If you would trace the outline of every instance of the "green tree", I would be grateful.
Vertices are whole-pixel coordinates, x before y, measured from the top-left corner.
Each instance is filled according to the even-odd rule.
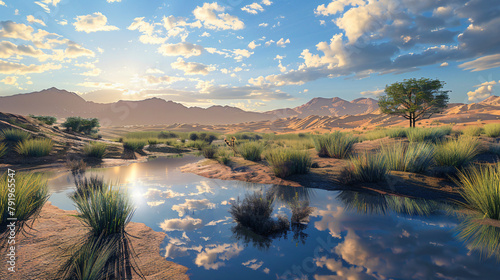
[[[409,120],[410,127],[415,127],[416,122],[422,119],[428,119],[434,114],[442,112],[446,106],[449,99],[448,94],[449,90],[441,90],[445,83],[439,80],[433,80],[425,78],[418,79],[406,79],[402,82],[397,82],[385,87],[386,95],[379,98],[378,104],[382,112],[386,114],[396,115],[400,115]]]
[[[98,131],[98,127],[100,127],[98,119],[96,118],[85,119],[80,117],[68,117],[64,123],[61,125],[64,127],[68,130],[71,130],[75,132],[79,132],[87,134],[97,133]]]

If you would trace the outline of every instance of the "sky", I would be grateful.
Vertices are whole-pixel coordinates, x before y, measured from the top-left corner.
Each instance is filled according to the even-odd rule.
[[[0,0],[0,97],[55,87],[78,93],[86,100],[105,103],[120,100],[139,100],[155,97],[182,103],[187,106],[208,107],[214,105],[228,105],[254,111],[263,111],[300,105],[315,97],[338,97],[349,100],[365,97],[378,98],[387,85],[407,79],[424,77],[444,81],[452,102],[472,103],[480,101],[500,91],[500,0],[263,0],[251,1],[235,0],[213,1],[157,0],[140,1],[136,0]]]

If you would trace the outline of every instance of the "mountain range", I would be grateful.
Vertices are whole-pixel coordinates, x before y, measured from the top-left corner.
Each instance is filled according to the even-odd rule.
[[[302,105],[294,108],[286,108],[263,112],[251,112],[229,106],[212,106],[208,108],[187,107],[179,103],[158,98],[153,98],[137,101],[119,101],[111,103],[98,103],[87,101],[78,94],[55,88],[50,88],[41,91],[10,96],[0,97],[0,112],[11,113],[23,115],[48,115],[63,118],[74,116],[78,116],[86,118],[98,118],[102,126],[149,125],[195,124],[204,125],[221,125],[245,123],[252,123],[280,122],[280,119],[311,120],[310,116],[317,116],[315,123],[335,123],[350,116],[357,116],[356,119],[373,119],[381,114],[377,104],[377,100],[369,98],[359,98],[352,101],[347,101],[337,97],[333,98],[325,98],[317,97]],[[500,96],[491,96],[481,102],[469,104],[457,103],[449,104],[444,114],[465,114],[469,113],[486,114],[491,111],[500,112]]]

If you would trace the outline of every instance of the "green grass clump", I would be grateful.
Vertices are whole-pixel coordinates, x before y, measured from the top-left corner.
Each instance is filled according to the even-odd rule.
[[[358,138],[353,136],[336,131],[330,134],[321,135],[314,138],[315,147],[318,153],[318,156],[323,157],[340,158],[342,159],[347,157],[352,154],[354,144],[358,142]]]
[[[214,145],[208,145],[204,147],[203,147],[201,151],[203,156],[206,158],[213,159],[216,157],[218,149],[218,147]]]
[[[418,173],[425,173],[426,171],[433,162],[434,153],[434,149],[433,145],[425,142],[421,142],[406,144],[402,142],[398,142],[394,144],[386,146],[382,146],[381,151],[382,155],[385,157],[387,164],[387,168],[391,170]]]
[[[198,150],[202,150],[204,147],[208,145],[208,143],[206,141],[202,140],[192,140],[188,142],[186,142],[185,147],[189,148],[193,148]]]
[[[239,145],[236,148],[238,152],[244,159],[252,161],[259,161],[262,159],[261,156],[264,149],[264,147],[262,143],[257,141],[249,141],[251,142],[246,142]]]
[[[49,155],[53,147],[53,143],[51,139],[29,139],[18,143],[15,148],[16,152],[21,155],[29,157],[40,157]]]
[[[477,126],[468,126],[462,131],[463,135],[469,136],[473,136],[475,137],[480,136],[483,130],[481,127]]]
[[[456,139],[450,140],[446,142],[436,145],[434,157],[437,164],[443,166],[450,166],[458,168],[462,168],[471,162],[475,156],[479,154],[481,150],[480,147],[480,143],[476,138],[468,136],[463,136]]]
[[[484,129],[485,134],[489,137],[499,137],[500,135],[500,123],[495,123],[497,124],[489,124],[485,125],[483,129]]]
[[[383,138],[387,136],[387,130],[383,129],[375,129],[377,130],[370,131],[365,133],[361,136],[363,139],[364,140],[374,140]]]
[[[146,140],[136,139],[127,139],[123,141],[123,145],[124,149],[137,152],[137,151],[141,151],[147,144],[147,142]]]
[[[230,157],[233,156],[233,152],[226,149],[219,149],[217,153],[217,160],[221,163],[225,165],[227,165],[230,161]]]
[[[410,142],[420,142],[429,141],[435,143],[443,140],[445,136],[451,134],[452,130],[451,126],[441,126],[443,127],[425,128],[411,128],[406,131],[406,136]]]
[[[265,156],[266,161],[269,163],[274,174],[278,177],[283,178],[296,174],[304,174],[309,172],[312,162],[311,156],[308,151],[295,150],[291,149],[281,148],[277,148],[269,151]]]
[[[4,156],[7,152],[7,148],[5,143],[0,143],[0,158]]]
[[[53,125],[57,120],[58,119],[52,116],[39,116],[29,115],[29,116],[42,122],[48,125]]]
[[[17,218],[16,224],[17,232],[25,230],[25,226],[30,227],[39,214],[42,208],[49,196],[47,184],[47,180],[43,178],[41,174],[27,173],[17,173],[12,177],[6,172],[0,176],[0,237],[4,237],[9,231],[6,225],[10,223],[7,218],[12,217]],[[9,204],[9,194],[11,193],[12,187],[8,187],[10,183],[15,183],[13,204]],[[15,209],[13,217],[9,213],[9,206]]]
[[[342,181],[345,183],[381,182],[386,180],[386,176],[388,172],[386,160],[384,156],[380,153],[374,154],[363,153],[363,154],[350,157],[350,166],[343,171],[341,176],[343,179]]]
[[[485,218],[500,220],[500,162],[492,166],[474,167],[458,173],[458,180],[454,180],[461,188],[460,193],[466,202],[465,206],[468,208],[478,212]]]
[[[31,135],[30,133],[19,129],[5,129],[0,132],[0,140],[8,142],[13,143],[21,142],[27,140]]]
[[[399,138],[406,137],[407,135],[407,129],[403,128],[394,128],[387,130],[387,136],[389,136],[389,138]]]
[[[92,142],[84,146],[83,151],[84,155],[88,157],[91,157],[100,159],[104,158],[104,157],[107,153],[106,148],[107,150],[107,145],[103,143],[97,142]]]

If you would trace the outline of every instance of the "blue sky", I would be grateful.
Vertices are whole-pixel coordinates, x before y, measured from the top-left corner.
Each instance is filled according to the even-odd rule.
[[[339,97],[348,100],[364,97],[377,98],[387,84],[409,78],[435,78],[445,81],[452,102],[478,102],[500,90],[500,35],[500,0],[314,0],[203,1],[65,0],[0,0],[0,95],[4,96],[54,87],[76,92],[86,99],[97,102],[110,102],[122,99],[135,100],[158,97],[192,106],[230,105],[249,110],[263,111],[300,105],[315,97]]]

